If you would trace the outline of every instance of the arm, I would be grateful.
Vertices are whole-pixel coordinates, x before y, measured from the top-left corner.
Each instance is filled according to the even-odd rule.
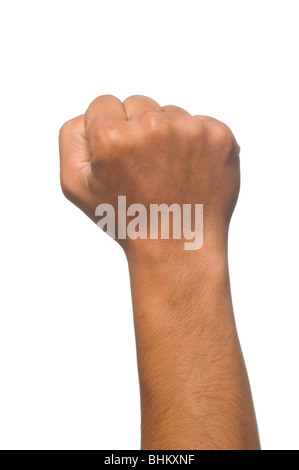
[[[153,100],[138,96],[129,98],[123,103],[111,96],[101,96],[92,103],[85,114],[65,124],[60,132],[61,180],[64,194],[96,222],[95,208],[102,203],[113,205],[116,215],[116,237],[124,249],[128,260],[131,281],[141,398],[142,432],[142,449],[259,449],[259,439],[249,384],[236,330],[231,299],[227,258],[227,241],[229,224],[239,193],[239,148],[230,130],[220,122],[204,116],[192,116],[180,108],[169,106],[162,108]],[[117,237],[119,225],[123,223],[117,199],[121,194],[126,196],[127,206],[138,202],[150,211],[151,204],[178,204],[182,209],[184,204],[203,204],[204,216],[203,247],[198,250],[185,250],[184,239],[149,239],[150,218],[137,239]]]
[[[143,258],[131,260],[130,265],[140,382],[142,413],[142,449],[257,449],[259,444],[253,405],[246,371],[236,331],[231,301],[226,253],[211,254],[202,252],[196,256],[184,253],[183,259],[178,259],[173,252],[167,252],[167,263],[159,259],[152,263],[143,263]]]

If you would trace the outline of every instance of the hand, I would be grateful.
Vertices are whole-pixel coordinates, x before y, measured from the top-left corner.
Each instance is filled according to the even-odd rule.
[[[61,183],[64,195],[96,222],[100,219],[95,216],[96,207],[103,202],[113,205],[117,214],[117,196],[126,196],[127,206],[136,203],[142,204],[149,210],[150,204],[203,204],[204,216],[204,240],[212,245],[225,246],[229,222],[237,200],[239,189],[239,147],[230,129],[224,124],[214,119],[204,116],[191,116],[187,111],[175,106],[161,107],[155,100],[142,96],[132,96],[123,102],[109,95],[99,97],[92,102],[86,113],[64,124],[60,132],[61,176]],[[119,240],[126,250],[129,244],[138,246],[130,240]]]

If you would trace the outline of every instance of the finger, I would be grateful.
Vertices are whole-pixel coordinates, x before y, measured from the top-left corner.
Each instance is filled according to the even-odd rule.
[[[202,121],[216,121],[215,119],[209,116],[203,115],[195,115],[194,117]]]
[[[74,173],[90,163],[90,157],[88,151],[87,141],[85,137],[84,115],[81,115],[65,123],[60,130],[59,135],[59,146],[61,167],[62,171],[67,171],[67,173]]]
[[[162,110],[169,118],[174,119],[181,118],[179,117],[186,116],[191,116],[185,109],[175,106],[171,105],[167,105],[167,106],[162,107]]]
[[[106,153],[105,148],[106,144],[112,140],[125,132],[125,126],[128,122],[125,110],[122,102],[117,98],[111,95],[102,95],[95,99],[88,108],[85,114],[85,121],[86,137],[88,142],[88,146],[92,159]]]
[[[227,137],[228,141],[232,140],[233,144],[234,147],[238,149],[239,153],[241,149],[234,135],[229,127],[224,123],[223,122],[209,116],[203,115],[195,115],[194,117],[205,123],[205,127],[210,130],[213,131],[215,137],[216,132],[223,139],[223,135]]]
[[[111,95],[103,95],[96,98],[90,105],[87,110],[85,114],[85,126],[87,134],[91,131],[102,126],[106,122],[111,120],[122,121],[127,120],[126,113],[122,102],[117,98]]]
[[[147,112],[154,111],[158,112],[162,112],[161,106],[154,100],[148,97],[141,95],[135,95],[126,99],[123,103],[128,119],[137,119]]]

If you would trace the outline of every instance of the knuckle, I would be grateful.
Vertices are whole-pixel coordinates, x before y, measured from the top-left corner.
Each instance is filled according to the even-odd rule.
[[[235,141],[234,136],[230,128],[226,125],[225,124],[218,121],[213,122],[212,131],[212,137],[214,144],[218,146],[222,149],[227,152],[230,152],[233,148],[235,144]]]
[[[153,135],[162,136],[166,136],[170,133],[171,129],[171,123],[169,119],[164,114],[153,111],[149,111],[151,112],[146,113],[143,120],[142,124],[144,131],[152,136]]]
[[[117,98],[113,95],[109,94],[104,94],[106,95],[101,95],[97,97],[91,102],[86,111],[85,114],[90,115],[97,111],[98,105],[102,105],[109,104],[109,100]]]
[[[214,119],[209,122],[209,127],[210,131],[209,135],[213,146],[220,151],[223,156],[223,158],[227,158],[231,157],[236,154],[238,156],[240,151],[240,147],[238,145],[234,136],[231,130],[227,125],[220,121]]]
[[[126,104],[131,103],[129,102],[133,102],[137,100],[141,100],[145,97],[142,95],[134,94],[136,95],[132,95],[126,98],[123,103]]]
[[[218,151],[223,161],[224,162],[228,163],[228,162],[236,164],[239,160],[240,148],[230,128],[226,125],[222,123],[218,122],[213,129],[213,144]]]
[[[240,148],[230,128],[224,123],[220,121],[210,117],[206,116],[194,116],[198,126],[198,130],[205,139],[214,148],[218,151],[220,151],[224,159],[229,158],[234,155],[238,157],[240,150]]]
[[[181,126],[183,130],[188,136],[192,138],[193,137],[197,139],[202,137],[204,133],[204,123],[200,120],[194,117],[190,116],[185,116],[182,120],[182,124]]]
[[[107,119],[101,126],[96,129],[90,137],[94,148],[98,147],[107,151],[120,150],[123,144],[123,136],[121,131],[116,120],[112,119]]]
[[[107,139],[108,141],[112,140],[116,137],[117,137],[119,133],[116,121],[112,118],[108,118],[110,119],[106,119],[98,129],[99,137],[103,139]]]

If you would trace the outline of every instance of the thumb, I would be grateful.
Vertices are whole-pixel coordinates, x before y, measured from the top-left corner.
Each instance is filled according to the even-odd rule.
[[[77,198],[84,190],[90,170],[90,156],[88,150],[88,146],[85,135],[84,115],[81,115],[65,123],[61,128],[59,134],[60,169],[60,177],[62,190],[66,197],[75,203]]]

